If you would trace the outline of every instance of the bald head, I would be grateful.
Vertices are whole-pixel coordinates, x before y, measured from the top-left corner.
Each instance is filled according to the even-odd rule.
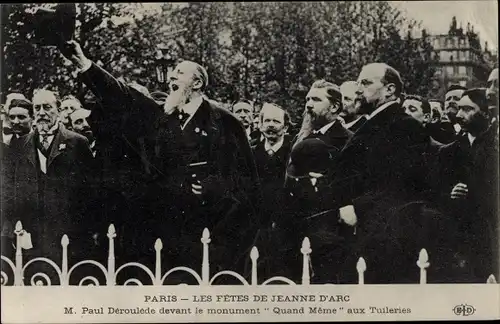
[[[363,67],[358,78],[358,86],[359,84],[358,94],[363,96],[364,99],[367,103],[376,107],[381,105],[386,102],[396,100],[402,93],[403,84],[399,72],[390,66],[384,63],[370,63]]]

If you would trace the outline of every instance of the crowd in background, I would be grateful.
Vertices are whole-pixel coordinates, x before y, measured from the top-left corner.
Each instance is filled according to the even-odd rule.
[[[211,231],[210,253],[211,263],[218,270],[235,270],[245,276],[249,276],[249,255],[252,245],[260,248],[259,271],[267,277],[281,275],[299,281],[302,273],[301,241],[308,236],[312,246],[311,271],[313,283],[356,283],[356,262],[361,255],[367,262],[366,283],[417,283],[419,274],[415,265],[420,249],[426,248],[431,258],[429,282],[484,282],[492,274],[499,278],[498,155],[498,69],[493,70],[484,88],[469,89],[453,84],[447,89],[444,101],[413,95],[411,89],[405,89],[398,71],[384,63],[371,63],[363,67],[357,80],[347,80],[339,85],[323,80],[315,81],[309,89],[299,131],[291,134],[288,109],[270,101],[257,108],[251,99],[232,102],[230,112],[203,94],[209,85],[207,71],[196,62],[184,61],[175,68],[169,79],[169,93],[151,93],[140,85],[123,83],[86,58],[78,44],[72,41],[62,52],[74,64],[80,78],[100,101],[89,111],[74,95],[61,98],[46,85],[32,94],[10,93],[2,108],[2,255],[13,255],[15,248],[14,223],[20,219],[30,238],[23,247],[28,256],[45,256],[59,261],[61,257],[61,235],[70,236],[70,261],[75,262],[89,257],[105,262],[107,255],[107,226],[113,222],[118,233],[117,254],[120,261],[137,261],[152,266],[155,256],[154,241],[161,237],[166,265],[200,268],[202,252],[201,238],[204,227]]]

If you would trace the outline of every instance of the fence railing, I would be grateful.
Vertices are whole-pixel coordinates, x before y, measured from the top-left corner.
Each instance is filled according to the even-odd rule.
[[[18,221],[15,227],[16,243],[15,262],[2,255],[1,259],[10,267],[13,274],[13,286],[25,286],[25,269],[37,262],[42,262],[52,267],[57,274],[61,286],[68,286],[70,277],[77,268],[86,265],[93,265],[101,271],[105,278],[106,286],[115,286],[117,275],[126,268],[133,267],[142,269],[149,277],[154,286],[163,285],[166,279],[174,272],[187,272],[196,280],[199,285],[206,286],[213,285],[215,280],[222,276],[232,276],[244,285],[258,286],[257,262],[259,258],[259,250],[254,246],[250,251],[251,266],[251,279],[249,283],[243,276],[233,271],[225,270],[210,276],[209,245],[211,240],[209,231],[206,227],[202,233],[201,242],[203,249],[201,275],[193,269],[181,266],[173,268],[163,273],[161,269],[161,251],[164,247],[160,238],[155,241],[154,248],[156,253],[154,272],[146,266],[137,262],[128,262],[116,268],[115,258],[114,241],[117,235],[113,223],[109,226],[107,236],[109,244],[108,252],[107,267],[94,260],[85,260],[78,262],[69,269],[68,260],[68,252],[69,238],[65,233],[61,239],[62,253],[61,267],[50,259],[43,257],[36,257],[23,264],[22,241],[23,237],[27,232],[22,228],[22,223]],[[309,239],[305,237],[300,250],[302,257],[302,276],[300,285],[310,285],[310,271],[309,267],[312,249]],[[416,264],[420,271],[420,284],[427,284],[427,269],[430,265],[427,250],[421,249]],[[52,284],[49,276],[42,272],[37,272],[30,277],[28,281],[31,285],[39,286],[44,285],[43,278],[48,285]],[[361,257],[357,261],[356,269],[358,276],[358,285],[364,285],[364,273],[368,270],[365,260]],[[298,284],[288,278],[281,276],[275,276],[264,281],[259,285],[269,285],[275,283],[282,283],[292,285]],[[79,281],[78,285],[100,285],[99,280],[94,276],[86,276]],[[130,278],[124,282],[124,285],[144,285],[138,278]],[[9,285],[9,278],[6,272],[1,270],[1,286]],[[496,278],[491,274],[485,283],[496,283]]]

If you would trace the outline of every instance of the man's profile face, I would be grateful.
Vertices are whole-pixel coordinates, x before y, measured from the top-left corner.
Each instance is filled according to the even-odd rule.
[[[326,118],[330,113],[338,107],[333,107],[333,106],[330,100],[329,100],[326,88],[311,88],[306,97],[306,113],[309,114],[313,121],[316,120]],[[340,108],[340,102],[339,105]]]
[[[492,107],[496,107],[498,104],[498,99],[499,101],[498,94],[499,89],[498,78],[498,68],[495,68],[490,74],[487,83],[486,95],[489,102],[489,106]]]
[[[170,76],[169,84],[170,92],[175,92],[180,91],[184,93],[192,91],[196,87],[200,87],[200,82],[196,76],[196,66],[191,62],[185,61],[178,64],[172,72]]]
[[[412,99],[406,99],[403,104],[403,107],[405,111],[405,113],[412,117],[416,120],[420,122],[422,124],[427,123],[429,119],[429,114],[424,113],[422,107],[422,102],[418,100]]]
[[[33,102],[35,123],[39,130],[47,131],[55,125],[58,119],[59,112],[58,110],[56,97],[50,92],[41,92],[34,95]]]
[[[69,123],[68,116],[72,113],[78,109],[82,108],[80,104],[76,100],[72,99],[69,99],[62,101],[59,108],[59,116],[61,121],[66,124]]]
[[[91,114],[91,111],[84,109],[78,109],[68,116],[70,120],[73,130],[78,133],[87,137],[91,142],[93,139],[93,135],[92,130],[89,123],[89,118]]]
[[[479,106],[472,101],[468,96],[463,96],[458,103],[459,108],[456,117],[457,122],[460,124],[461,128],[468,132],[478,130],[481,125],[484,125],[484,121],[488,119],[486,113],[482,112]]]
[[[22,136],[29,133],[32,128],[32,119],[29,112],[26,108],[18,107],[11,107],[8,112],[8,116],[13,133],[19,136]]]
[[[383,99],[385,92],[386,87],[383,83],[383,78],[385,74],[385,70],[382,66],[376,65],[371,64],[363,67],[358,77],[357,83],[358,87],[357,94],[361,96],[364,103],[371,105],[375,105]]]
[[[237,102],[233,107],[233,113],[240,121],[244,127],[246,129],[250,127],[253,121],[253,107],[249,104],[245,102]]]
[[[263,133],[264,137],[270,140],[277,140],[283,136],[286,130],[285,121],[285,112],[280,108],[273,105],[267,105],[269,104],[263,106],[262,111],[262,118],[261,129]]]
[[[458,103],[460,100],[465,90],[457,89],[458,90],[453,90],[446,93],[445,98],[445,112],[450,120],[452,122],[456,122],[456,116],[458,112]]]
[[[342,96],[342,101],[343,109],[340,115],[343,116],[353,116],[358,114],[359,108],[359,101],[355,99],[358,97],[357,93],[358,87],[356,82],[347,82],[341,85],[340,89]]]

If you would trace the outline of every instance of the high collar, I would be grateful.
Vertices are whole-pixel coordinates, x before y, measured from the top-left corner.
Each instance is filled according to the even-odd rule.
[[[274,151],[272,152],[276,152],[283,146],[284,142],[284,136],[282,136],[274,145],[270,145],[267,140],[268,139],[265,139],[264,146],[264,148],[266,152],[270,150],[271,149]]]
[[[390,101],[383,104],[376,109],[369,115],[367,117],[368,120],[372,119],[375,116],[393,104],[398,103],[400,103],[400,101],[399,99],[395,99],[397,100]]]

